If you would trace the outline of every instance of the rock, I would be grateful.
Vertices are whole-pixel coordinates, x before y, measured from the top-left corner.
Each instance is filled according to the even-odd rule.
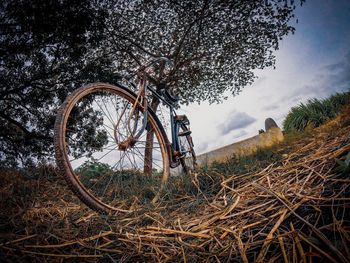
[[[271,118],[267,118],[265,121],[265,131],[267,131],[272,128],[275,127],[279,128],[278,127],[278,126],[275,121]]]

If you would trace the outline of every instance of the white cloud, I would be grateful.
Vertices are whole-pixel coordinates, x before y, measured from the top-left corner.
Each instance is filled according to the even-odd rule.
[[[230,113],[227,119],[217,127],[220,135],[225,135],[230,133],[231,131],[245,128],[256,121],[256,119],[244,112],[240,112],[234,111]]]

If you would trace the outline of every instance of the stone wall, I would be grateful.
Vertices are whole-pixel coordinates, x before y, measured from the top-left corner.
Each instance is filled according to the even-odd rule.
[[[259,148],[264,148],[269,147],[284,140],[283,134],[280,128],[275,126],[276,127],[271,127],[265,132],[250,138],[223,147],[197,156],[197,165],[201,166],[209,164],[215,161],[223,162],[234,155],[248,155],[255,152]]]

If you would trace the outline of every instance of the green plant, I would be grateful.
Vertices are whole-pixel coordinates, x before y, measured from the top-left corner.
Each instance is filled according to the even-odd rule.
[[[75,174],[79,177],[80,181],[86,188],[93,191],[98,196],[107,200],[126,200],[131,203],[136,198],[141,202],[146,202],[153,199],[157,192],[160,186],[160,182],[159,178],[163,173],[153,168],[152,176],[146,176],[143,172],[133,169],[117,170],[119,171],[114,170],[107,164],[98,162],[94,160],[87,160],[80,167],[74,170]]]
[[[111,167],[107,164],[98,162],[97,161],[93,161],[87,160],[89,161],[85,161],[83,165],[79,166],[79,168],[75,169],[75,173],[80,175],[81,176],[85,176],[83,177],[90,178],[97,177],[108,172],[112,172],[112,171]]]
[[[344,161],[336,158],[337,159],[335,159],[338,165],[337,169],[341,174],[345,175],[350,174],[350,152],[348,152],[348,154],[346,156]]]
[[[328,98],[323,100],[315,99],[310,100],[305,104],[301,103],[301,104],[291,109],[283,123],[283,128],[286,133],[290,133],[294,131],[304,131],[308,126],[317,127],[323,124],[337,115],[343,106],[347,105],[350,101],[350,92],[343,93],[338,93]]]

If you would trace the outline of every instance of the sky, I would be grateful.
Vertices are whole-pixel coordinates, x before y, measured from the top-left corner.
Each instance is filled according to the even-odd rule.
[[[232,97],[220,104],[209,105],[208,103],[194,104],[182,108],[177,112],[186,114],[191,122],[191,128],[197,154],[201,154],[244,139],[257,135],[259,130],[264,128],[265,118],[272,117],[280,127],[289,110],[294,106],[313,98],[324,98],[335,93],[350,90],[350,0],[306,0],[302,7],[296,8],[296,17],[299,23],[293,23],[296,29],[295,34],[291,34],[281,41],[279,50],[275,52],[276,58],[276,70],[272,68],[256,71],[258,77],[252,85],[244,88],[238,96]]]

